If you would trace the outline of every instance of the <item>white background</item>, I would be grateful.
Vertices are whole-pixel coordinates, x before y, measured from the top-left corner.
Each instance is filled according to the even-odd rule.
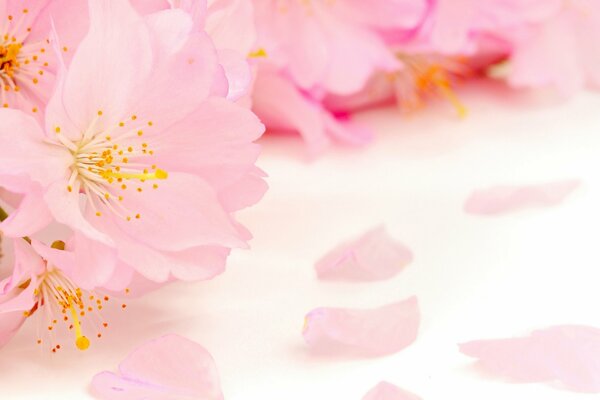
[[[401,118],[395,109],[373,111],[357,118],[376,127],[379,139],[366,150],[333,150],[312,163],[303,162],[300,141],[280,137],[266,141],[260,165],[268,172],[271,189],[260,204],[238,216],[254,234],[251,251],[236,251],[225,274],[210,282],[174,285],[139,300],[130,300],[127,310],[105,316],[112,327],[84,353],[66,350],[52,357],[36,348],[33,320],[0,352],[0,399],[88,399],[88,385],[95,372],[115,369],[119,361],[136,345],[166,333],[178,333],[199,342],[211,352],[218,364],[226,400],[360,399],[373,385],[385,379],[428,399],[539,399],[550,400],[598,398],[560,390],[545,384],[512,384],[477,373],[470,359],[457,352],[457,342],[525,334],[531,330],[556,324],[577,323],[600,326],[599,268],[600,264],[600,95],[585,92],[568,102],[557,102],[487,84],[465,87],[460,96],[471,110],[467,120],[457,121],[449,105],[441,102],[411,116]],[[306,351],[300,333],[305,313],[318,306],[375,307],[416,294],[422,309],[422,324],[417,342],[402,352],[382,359],[317,359]],[[415,260],[400,276],[386,282],[345,284],[319,282],[314,275],[313,263],[334,245],[381,223],[415,252]],[[508,183],[537,183],[579,177],[584,184],[560,206],[497,217],[470,217],[462,212],[463,202],[473,189]]]

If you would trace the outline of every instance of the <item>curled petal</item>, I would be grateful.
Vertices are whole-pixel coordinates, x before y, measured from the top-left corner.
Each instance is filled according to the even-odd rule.
[[[561,381],[569,390],[584,392],[600,393],[600,329],[584,326],[556,326],[542,330],[534,331],[530,336],[519,338],[473,341],[459,345],[460,351],[467,355],[478,359],[480,367],[489,372],[521,382]]]
[[[498,186],[476,191],[465,202],[464,209],[468,214],[485,215],[495,215],[502,214],[526,208],[543,207],[551,207],[559,204],[580,185],[580,181],[576,180],[567,180],[537,185],[517,186]]]
[[[396,353],[413,343],[416,339],[420,320],[419,310],[417,298],[413,296],[406,300],[388,305],[379,308],[364,310],[333,308],[317,308],[306,315],[303,333],[305,341],[312,350],[318,353],[329,355],[369,356],[379,356]]]
[[[368,392],[363,398],[363,400],[421,400],[419,397],[409,392],[405,391],[394,385],[388,382],[382,381]]]
[[[326,280],[381,280],[391,278],[400,272],[411,262],[413,257],[411,251],[402,244],[394,240],[382,226],[369,231],[356,240],[344,243],[338,246],[320,260],[315,267],[319,278]]]
[[[167,335],[145,343],[131,353],[119,366],[119,373],[105,371],[93,377],[92,386],[93,390],[99,398],[114,400],[124,399],[129,400],[175,400],[192,399],[219,400],[223,399],[217,369],[213,359],[209,353],[199,344],[177,335]]]

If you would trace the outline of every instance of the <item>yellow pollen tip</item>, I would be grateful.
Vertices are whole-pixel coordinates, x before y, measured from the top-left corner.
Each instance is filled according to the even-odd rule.
[[[162,179],[160,180],[167,179],[168,177],[168,173],[165,171],[161,169],[157,169],[154,173],[156,179]]]
[[[249,53],[248,56],[250,58],[262,58],[267,57],[267,53],[265,49],[264,48],[260,48],[256,50]]]
[[[88,349],[90,345],[90,343],[89,339],[85,336],[81,336],[77,338],[75,344],[78,349],[83,351]]]
[[[60,240],[56,240],[58,241],[54,241],[51,245],[51,248],[59,250],[65,250],[65,242]]]

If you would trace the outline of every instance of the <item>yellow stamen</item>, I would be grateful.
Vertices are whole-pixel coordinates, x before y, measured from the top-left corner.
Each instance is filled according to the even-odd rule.
[[[128,179],[152,180],[156,179],[161,180],[167,179],[168,173],[161,169],[157,169],[151,173],[136,173],[116,172],[109,170],[105,172],[106,177]]]
[[[73,326],[75,331],[76,338],[75,342],[76,346],[79,350],[86,350],[90,347],[90,342],[88,338],[82,334],[81,324],[79,318],[75,309],[72,304],[69,304],[69,308],[74,322]]]

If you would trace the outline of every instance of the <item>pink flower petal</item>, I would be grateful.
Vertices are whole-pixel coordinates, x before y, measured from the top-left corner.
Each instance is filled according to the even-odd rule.
[[[7,219],[0,223],[0,230],[5,235],[11,237],[22,237],[34,234],[48,225],[52,220],[51,214],[43,200],[43,195],[40,188],[32,184],[28,189],[28,192],[23,194],[21,201],[16,205],[16,209],[12,211]],[[21,176],[21,180],[24,180]]]
[[[342,243],[316,263],[315,267],[319,278],[325,280],[346,280],[363,281],[388,279],[398,274],[411,262],[413,257],[411,251],[402,244],[394,240],[383,227],[378,227],[367,232],[357,239],[349,242]]]
[[[506,339],[473,341],[459,345],[461,352],[471,357],[478,358],[480,367],[492,373],[513,379],[519,382],[561,381],[568,389],[583,392],[600,392],[600,329],[583,326],[556,326],[547,329],[535,331],[528,337]]]
[[[368,392],[363,398],[363,400],[421,400],[419,397],[409,392],[405,391],[390,383],[382,381]]]
[[[217,369],[212,357],[203,347],[192,341],[176,335],[168,335],[145,343],[131,353],[119,366],[119,372],[115,374],[107,371],[100,373],[93,378],[92,387],[95,394],[101,399],[118,400],[176,400],[190,399],[219,400],[223,399]]]
[[[318,353],[330,355],[345,355],[380,356],[398,352],[413,343],[416,339],[420,320],[418,301],[414,296],[406,300],[374,309],[365,309],[317,308],[306,315],[303,333],[305,341],[312,350]]]
[[[562,181],[537,185],[521,186],[498,186],[487,189],[475,191],[467,200],[464,206],[464,210],[469,214],[484,215],[493,215],[502,214],[526,208],[543,207],[547,207],[554,206],[559,204],[580,185],[580,181],[576,180],[566,180]]]

